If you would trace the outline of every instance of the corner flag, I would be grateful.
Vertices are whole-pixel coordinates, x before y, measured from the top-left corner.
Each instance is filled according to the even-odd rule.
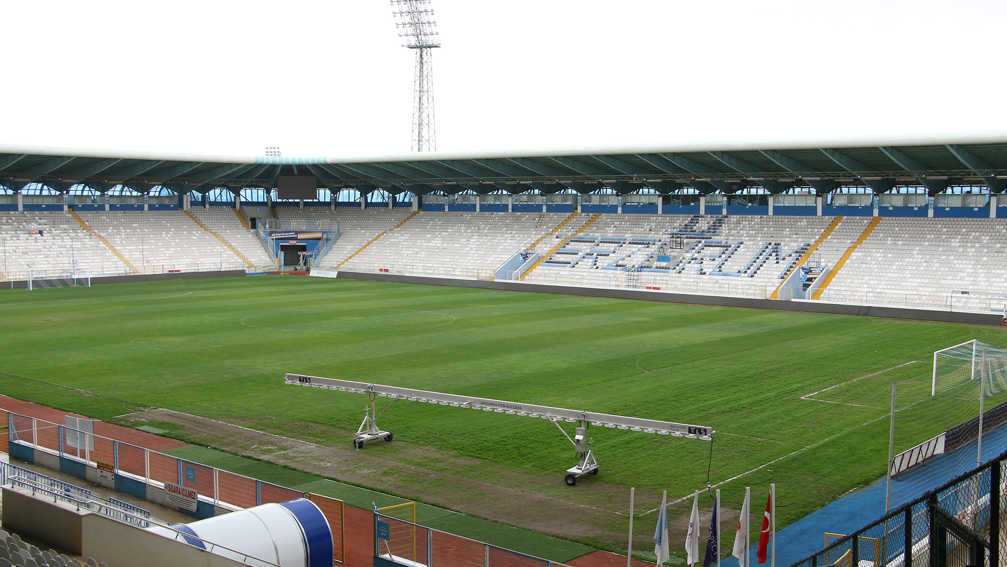
[[[657,560],[657,565],[660,567],[670,558],[670,554],[668,540],[668,532],[666,502],[666,489],[663,493],[658,520],[654,535],[655,549],[655,553]]]

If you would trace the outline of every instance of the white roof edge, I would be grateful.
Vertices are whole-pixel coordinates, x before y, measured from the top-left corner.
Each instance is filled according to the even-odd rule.
[[[337,157],[313,156],[286,156],[280,160],[254,156],[229,154],[205,155],[165,152],[157,153],[123,151],[119,150],[85,149],[53,146],[10,146],[0,144],[0,153],[55,155],[64,156],[223,163],[277,163],[349,163],[395,161],[413,161],[590,155],[677,152],[788,150],[827,148],[839,149],[864,147],[961,144],[1007,143],[1007,131],[981,134],[959,135],[910,136],[882,138],[857,138],[851,137],[819,140],[771,138],[741,142],[731,141],[619,147],[603,146],[559,147],[523,150],[517,149],[504,149],[475,152],[442,152],[346,155]]]

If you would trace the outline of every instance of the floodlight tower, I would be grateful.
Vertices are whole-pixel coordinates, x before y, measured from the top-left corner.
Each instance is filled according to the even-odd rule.
[[[430,0],[390,0],[393,10],[399,35],[403,41],[403,47],[414,50],[416,54],[414,73],[414,93],[411,150],[419,152],[436,150],[435,135],[433,79],[432,68],[432,49],[441,47]]]

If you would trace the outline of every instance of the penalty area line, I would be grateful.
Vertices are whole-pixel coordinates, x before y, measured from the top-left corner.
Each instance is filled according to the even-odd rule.
[[[862,380],[880,375],[918,362],[918,360],[911,360],[911,361],[851,379],[822,389],[817,391],[800,396],[801,400],[842,405],[875,409],[884,409],[873,406],[829,400],[814,399],[813,397],[819,394],[827,392],[839,387],[851,384]]]

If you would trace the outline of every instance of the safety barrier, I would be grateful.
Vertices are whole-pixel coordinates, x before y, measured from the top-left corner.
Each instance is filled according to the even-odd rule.
[[[7,411],[7,442],[15,458],[36,462],[40,459],[34,452],[39,451],[58,459],[57,467],[64,472],[88,479],[88,470],[107,470],[114,476],[114,489],[148,500],[147,489],[151,487],[169,492],[182,492],[195,498],[194,509],[188,511],[199,517],[213,516],[217,509],[235,510],[268,503],[279,503],[306,497],[319,504],[333,532],[333,540],[339,544],[333,551],[334,564],[342,564],[344,557],[342,501],[299,491],[170,455],[101,435],[41,419]],[[37,482],[37,489],[65,495],[75,501],[85,501],[91,491],[53,479]],[[100,502],[102,509],[121,516],[135,513],[134,506],[111,498]],[[38,477],[49,478],[21,468]]]
[[[0,486],[10,486],[21,489],[34,495],[51,498],[55,501],[73,505],[78,510],[84,509],[142,528],[147,528],[151,519],[150,512],[145,509],[114,498],[101,498],[88,489],[15,465],[0,462]]]
[[[383,514],[374,510],[374,555],[386,564],[434,567],[448,566],[453,567],[569,567],[565,564],[552,561],[448,533]]]
[[[829,565],[863,565],[865,561],[875,566],[903,567],[953,564],[947,559],[954,557],[965,560],[965,555],[989,558],[986,562],[974,563],[997,567],[1007,566],[1007,559],[1000,551],[1007,542],[1007,532],[1001,518],[1007,504],[1007,451],[991,461],[963,474],[942,486],[890,512],[876,521],[825,546],[823,550],[795,563],[791,567],[823,567]],[[873,558],[865,556],[865,548],[874,550],[874,540],[881,543]],[[864,542],[872,542],[866,548]]]

